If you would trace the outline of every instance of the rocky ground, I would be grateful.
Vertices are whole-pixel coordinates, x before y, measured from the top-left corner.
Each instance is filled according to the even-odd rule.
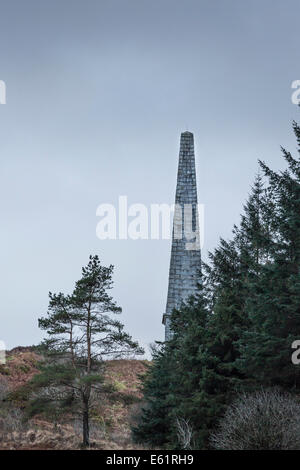
[[[73,417],[65,415],[57,422],[38,416],[28,421],[24,421],[24,403],[16,401],[8,404],[6,398],[11,391],[18,392],[38,371],[38,363],[41,359],[32,349],[19,347],[7,353],[7,360],[5,365],[0,365],[0,449],[79,449],[81,444],[81,422]],[[142,405],[142,399],[139,389],[139,375],[145,372],[147,361],[131,359],[131,360],[120,359],[120,360],[107,361],[107,380],[113,383],[117,391],[113,398],[104,395],[93,414],[91,422],[91,436],[92,448],[99,449],[134,449],[141,448],[132,442],[130,427]]]

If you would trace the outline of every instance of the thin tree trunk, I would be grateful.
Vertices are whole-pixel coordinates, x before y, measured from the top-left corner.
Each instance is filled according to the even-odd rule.
[[[90,444],[89,435],[89,402],[91,390],[89,385],[83,394],[83,446],[87,448]],[[91,315],[91,302],[89,302],[87,313],[87,325],[86,329],[87,349],[87,364],[86,373],[90,375],[91,369],[91,333],[90,329],[91,327],[90,323]]]
[[[73,368],[75,368],[75,355],[74,350],[73,333],[73,324],[71,320],[70,323],[70,336],[69,341],[71,353],[71,357],[72,363]]]
[[[87,336],[87,373],[89,374],[91,370],[91,333],[90,329],[91,327],[90,323],[91,311],[91,302],[89,302],[88,310],[87,325],[86,338]]]
[[[88,447],[90,445],[89,432],[89,412],[88,401],[87,397],[83,397],[83,445],[84,447]]]

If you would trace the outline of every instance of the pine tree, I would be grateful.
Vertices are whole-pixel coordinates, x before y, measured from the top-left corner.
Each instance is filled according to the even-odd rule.
[[[278,384],[285,388],[299,389],[299,370],[291,361],[291,344],[299,338],[300,319],[300,162],[284,149],[282,150],[289,169],[277,174],[260,161],[263,176],[257,176],[246,203],[239,226],[234,226],[232,239],[228,241],[221,239],[219,245],[209,256],[209,264],[203,264],[204,272],[198,295],[184,303],[171,316],[172,339],[165,344],[156,357],[145,382],[145,398],[148,404],[138,430],[141,441],[177,448],[179,444],[175,423],[182,419],[193,428],[193,447],[198,448],[207,448],[209,434],[238,390]],[[294,130],[300,151],[300,127],[293,122]],[[156,442],[151,435],[151,429],[155,429]]]
[[[170,436],[173,447],[180,448],[177,425],[179,419],[188,423],[192,431],[191,448],[205,448],[209,431],[220,411],[217,401],[211,394],[211,378],[209,374],[209,369],[215,362],[215,358],[209,350],[209,324],[210,318],[202,277],[202,282],[199,286],[197,295],[190,298],[187,302],[183,303],[180,309],[174,311],[171,317],[171,325],[174,335],[168,346],[172,352],[173,364],[171,379],[172,387],[169,400],[171,407],[169,414],[171,423],[170,428],[171,432]],[[213,386],[214,392],[220,383],[214,382]]]
[[[236,365],[239,354],[237,343],[242,331],[249,327],[249,320],[245,311],[245,304],[247,299],[249,277],[258,275],[258,266],[268,257],[270,224],[266,214],[269,214],[269,201],[260,177],[257,177],[248,200],[245,206],[240,227],[235,227],[232,240],[228,242],[222,239],[218,247],[210,256],[210,265],[204,265],[204,274],[197,294],[172,313],[171,320],[173,339],[167,342],[154,362],[144,390],[148,406],[143,415],[141,424],[138,430],[140,439],[154,444],[152,430],[156,423],[160,423],[159,432],[155,432],[156,444],[177,448],[180,444],[177,437],[176,421],[184,419],[193,430],[193,448],[207,448],[209,434],[233,397],[237,388],[241,388],[246,376]]]
[[[288,165],[288,169],[280,173],[273,172],[265,163],[259,162],[267,178],[274,198],[273,237],[269,258],[260,268],[260,273],[257,279],[253,279],[249,286],[249,295],[247,301],[246,309],[252,325],[249,331],[245,331],[239,341],[241,356],[237,364],[239,368],[259,382],[265,384],[279,384],[285,387],[299,388],[299,369],[291,361],[291,345],[294,340],[299,338],[300,322],[300,273],[299,269],[300,253],[300,162],[292,157],[290,153],[282,148],[283,155]],[[293,126],[297,141],[299,146],[300,128],[294,121]]]
[[[153,362],[143,384],[143,389],[146,405],[141,416],[139,425],[133,429],[134,436],[137,441],[161,447],[175,449],[180,447],[177,423],[183,420],[191,426],[193,433],[191,445],[203,447],[209,425],[212,421],[213,414],[211,408],[199,407],[197,392],[204,371],[203,364],[203,358],[207,353],[204,345],[205,341],[207,318],[208,313],[205,298],[202,294],[203,288],[200,284],[198,295],[192,297],[177,310],[174,310],[171,316],[172,339],[162,345],[154,351]]]
[[[152,363],[148,367],[146,375],[140,377],[142,382],[141,390],[144,396],[145,404],[138,419],[138,424],[132,427],[133,439],[138,443],[143,443],[152,447],[169,448],[171,440],[170,431],[172,423],[169,414],[171,409],[170,396],[172,392],[171,374],[172,372],[173,359],[167,344],[157,342],[152,349]]]
[[[45,391],[31,402],[31,412],[37,412],[50,407],[56,408],[68,406],[79,409],[82,417],[83,445],[88,446],[90,442],[89,433],[89,421],[90,411],[94,401],[99,399],[99,394],[107,390],[104,381],[104,365],[103,358],[108,357],[118,357],[125,354],[140,354],[144,352],[138,345],[123,329],[123,324],[113,318],[110,314],[121,313],[121,308],[117,306],[108,292],[112,287],[112,280],[113,266],[105,267],[101,265],[98,256],[90,256],[88,265],[82,269],[82,277],[76,284],[72,295],[66,296],[61,293],[57,294],[49,294],[50,300],[47,315],[39,320],[39,327],[47,331],[49,337],[44,344],[50,354],[50,360],[41,369],[41,373],[35,376],[33,383],[34,389]]]

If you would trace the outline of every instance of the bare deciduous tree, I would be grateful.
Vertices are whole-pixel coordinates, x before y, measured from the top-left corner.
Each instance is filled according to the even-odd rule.
[[[216,432],[212,435],[210,440],[213,448],[223,450],[287,450],[300,449],[300,405],[292,396],[275,389],[258,391],[254,393],[241,395],[227,410]]]
[[[176,428],[178,441],[182,449],[189,450],[192,448],[192,443],[191,445],[192,440],[193,432],[192,426],[190,425],[189,420],[187,420],[183,418],[179,418],[177,417],[175,421]]]

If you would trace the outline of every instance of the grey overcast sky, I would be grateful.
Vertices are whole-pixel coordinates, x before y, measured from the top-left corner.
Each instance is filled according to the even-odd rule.
[[[291,121],[298,118],[299,110],[291,101],[291,82],[300,78],[299,59],[299,28],[300,4],[297,0],[27,0],[0,0],[0,77],[7,85],[7,105],[0,105],[1,276],[0,337],[8,347],[35,344],[43,337],[37,326],[37,318],[45,313],[48,305],[48,291],[70,292],[90,254],[98,254],[104,264],[115,264],[113,295],[123,308],[122,317],[128,331],[144,345],[163,338],[162,314],[165,310],[170,250],[170,241],[131,240],[101,241],[96,237],[96,207],[103,202],[117,204],[119,195],[128,195],[128,203],[172,203],[174,199],[180,133],[187,129],[195,134],[199,202],[205,204],[205,234],[203,258],[217,245],[219,237],[229,238],[233,224],[237,222],[257,168],[257,158],[264,159],[274,170],[282,167],[280,144],[294,152],[296,147],[291,128]]]

